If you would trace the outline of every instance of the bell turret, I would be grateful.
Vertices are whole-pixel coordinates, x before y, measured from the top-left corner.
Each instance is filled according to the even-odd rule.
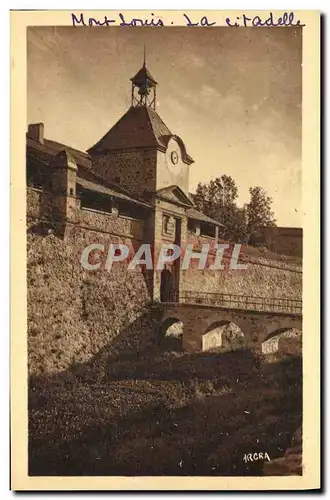
[[[144,59],[142,67],[131,80],[132,84],[132,101],[131,103],[132,107],[136,107],[141,106],[149,107],[155,110],[156,106],[156,87],[157,83],[149,71],[146,66],[146,60],[145,49],[144,52]]]

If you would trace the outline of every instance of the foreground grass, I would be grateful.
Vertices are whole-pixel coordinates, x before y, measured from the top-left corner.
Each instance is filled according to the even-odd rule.
[[[66,384],[58,380],[55,384],[46,383],[30,389],[29,400],[29,475],[263,475],[263,460],[245,463],[243,459],[245,453],[267,452],[271,459],[283,456],[296,429],[301,426],[301,358],[292,357],[269,364],[261,361],[246,350],[219,354],[215,353],[177,356],[172,354],[154,356],[148,360],[134,360],[119,362],[112,365],[106,380],[96,383],[87,383],[81,378]]]

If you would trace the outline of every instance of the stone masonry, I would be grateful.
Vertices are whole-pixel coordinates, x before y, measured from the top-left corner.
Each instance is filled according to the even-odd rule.
[[[182,304],[178,305],[174,304],[166,306],[162,319],[162,323],[172,318],[183,323],[183,349],[192,352],[202,350],[203,345],[203,335],[207,333],[210,329],[232,323],[238,326],[243,333],[245,338],[245,346],[249,348],[260,348],[262,343],[281,332],[294,328],[298,330],[302,330],[302,316],[299,314],[292,314],[261,312],[257,311],[245,311],[238,309],[231,309],[214,306],[210,306]]]

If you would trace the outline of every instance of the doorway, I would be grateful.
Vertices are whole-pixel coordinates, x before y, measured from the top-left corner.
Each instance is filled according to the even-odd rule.
[[[170,270],[166,268],[161,271],[160,297],[162,303],[163,302],[173,302],[174,300],[173,274]]]

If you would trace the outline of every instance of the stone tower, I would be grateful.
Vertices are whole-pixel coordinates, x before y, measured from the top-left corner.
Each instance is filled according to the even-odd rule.
[[[132,195],[148,201],[153,207],[145,227],[144,241],[152,245],[154,261],[156,264],[163,244],[175,244],[182,248],[186,245],[187,227],[187,219],[186,210],[194,206],[188,194],[189,180],[189,167],[193,162],[182,139],[177,135],[173,134],[156,111],[157,103],[156,96],[157,82],[148,69],[144,59],[142,67],[131,79],[131,106],[118,122],[94,145],[88,151],[92,158],[92,170],[107,181],[119,185]],[[170,300],[176,299],[180,291],[181,272],[180,267],[181,258],[162,270],[156,269],[150,272],[149,282],[153,299]]]
[[[178,185],[187,195],[189,182],[189,167],[194,161],[188,154],[183,140],[171,132],[156,111],[157,102],[156,97],[157,82],[151,74],[144,61],[142,67],[131,79],[131,106],[118,122],[93,146],[88,151],[92,158],[93,170],[107,180],[120,185],[134,195],[148,199],[160,189],[173,185]]]
[[[73,157],[65,150],[61,150],[55,157],[50,166],[52,173],[53,212],[54,217],[64,220],[68,220],[74,216],[75,210],[77,205],[76,196],[76,189],[77,165]]]

